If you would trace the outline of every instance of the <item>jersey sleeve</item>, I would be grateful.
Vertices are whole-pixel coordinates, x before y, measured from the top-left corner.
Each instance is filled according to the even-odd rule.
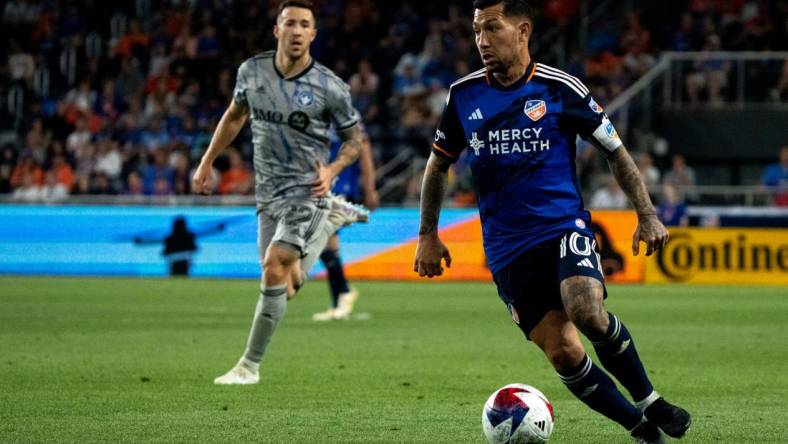
[[[327,100],[326,104],[331,116],[333,122],[337,131],[340,132],[355,126],[359,121],[359,115],[353,106],[349,86],[343,81],[337,78],[336,81],[328,83]]]
[[[564,113],[570,129],[577,133],[581,137],[593,145],[607,157],[622,145],[622,141],[618,135],[613,124],[602,108],[587,91],[583,96],[575,90],[567,88],[564,94]]]
[[[248,108],[247,93],[249,85],[249,76],[250,74],[249,61],[245,61],[238,69],[233,95],[233,99],[236,104]]]
[[[432,148],[432,152],[441,157],[456,161],[465,147],[465,140],[464,131],[458,117],[455,100],[451,91],[447,98],[447,103],[441,116],[434,136],[434,142]]]

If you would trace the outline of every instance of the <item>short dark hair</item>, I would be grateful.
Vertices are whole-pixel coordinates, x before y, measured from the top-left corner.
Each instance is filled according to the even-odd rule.
[[[317,18],[315,7],[312,1],[308,0],[282,0],[277,9],[277,13],[276,17],[279,18],[285,8],[290,7],[295,7],[302,8],[310,10],[312,14],[315,22]]]
[[[524,17],[528,19],[533,23],[535,19],[535,11],[533,6],[526,0],[473,0],[473,7],[476,9],[483,9],[503,3],[503,12],[505,16],[509,16]]]

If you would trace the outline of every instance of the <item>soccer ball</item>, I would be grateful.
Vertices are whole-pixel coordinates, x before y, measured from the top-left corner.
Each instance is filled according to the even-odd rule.
[[[484,406],[482,414],[482,421],[483,431],[488,441],[492,444],[533,444],[546,443],[551,435],[553,427],[553,407],[542,392],[531,386],[523,384],[510,384],[499,389],[490,396]]]

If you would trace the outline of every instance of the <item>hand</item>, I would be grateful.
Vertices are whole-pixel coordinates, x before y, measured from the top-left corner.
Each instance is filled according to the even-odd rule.
[[[195,171],[192,180],[191,189],[192,193],[199,194],[204,194],[206,195],[211,194],[212,190],[211,190],[213,170],[212,165],[207,163],[201,162]]]
[[[446,267],[450,269],[452,260],[448,249],[442,241],[435,235],[419,236],[414,265],[414,272],[418,273],[420,277],[426,276],[430,278],[436,276],[440,276],[444,273],[441,261],[445,259]]]
[[[378,208],[380,203],[378,194],[376,190],[373,190],[367,193],[364,193],[364,197],[363,202],[364,206],[370,210],[374,210]]]
[[[333,179],[330,168],[320,161],[318,161],[316,165],[316,180],[312,184],[312,197],[324,197],[331,189],[331,183]]]
[[[640,248],[639,244],[642,240],[648,246],[644,255],[649,256],[656,251],[662,248],[667,244],[669,237],[668,231],[655,215],[639,216],[637,227],[633,235],[632,251],[635,256],[639,255]]]

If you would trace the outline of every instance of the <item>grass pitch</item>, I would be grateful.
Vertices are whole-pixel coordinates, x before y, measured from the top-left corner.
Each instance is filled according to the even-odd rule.
[[[362,293],[356,311],[370,314],[368,319],[323,324],[310,321],[311,314],[327,305],[326,284],[313,282],[292,302],[263,363],[260,385],[248,387],[216,387],[211,380],[234,365],[243,348],[258,294],[255,281],[226,281],[54,278],[0,278],[0,442],[145,442],[484,443],[480,422],[482,403],[497,387],[516,381],[542,388],[557,409],[553,443],[629,443],[626,432],[580,404],[560,383],[537,348],[524,340],[489,284],[388,283],[356,283]],[[628,325],[657,390],[694,413],[694,426],[682,443],[788,443],[788,327],[788,291],[784,288],[611,286],[608,306]]]

